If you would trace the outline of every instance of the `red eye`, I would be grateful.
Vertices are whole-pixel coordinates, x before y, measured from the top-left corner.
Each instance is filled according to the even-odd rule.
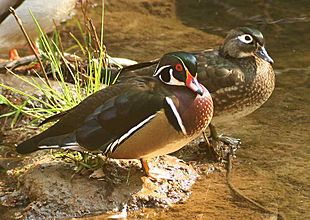
[[[177,65],[176,63],[175,69],[179,72],[183,71],[183,67],[179,62]]]

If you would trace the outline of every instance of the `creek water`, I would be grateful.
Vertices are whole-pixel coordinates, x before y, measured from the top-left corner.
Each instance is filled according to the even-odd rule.
[[[269,208],[283,212],[288,219],[310,219],[310,177],[309,173],[310,163],[310,48],[309,40],[310,26],[310,4],[306,1],[183,1],[177,3],[177,16],[186,25],[200,29],[208,33],[220,34],[237,26],[252,26],[261,30],[264,35],[268,50],[275,61],[274,68],[276,72],[276,88],[270,100],[254,113],[242,119],[229,123],[221,128],[221,132],[242,138],[242,148],[238,151],[234,166],[233,183],[245,194]],[[160,218],[171,217],[186,219],[189,214],[192,218],[205,219],[270,219],[267,215],[260,213],[247,204],[233,198],[225,183],[224,175],[215,174],[206,179],[202,179],[195,187],[191,199],[185,204],[180,205],[167,212],[160,214]]]

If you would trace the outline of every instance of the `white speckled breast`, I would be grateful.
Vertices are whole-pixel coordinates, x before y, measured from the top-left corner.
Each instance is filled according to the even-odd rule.
[[[191,102],[189,102],[184,96],[180,97],[179,98],[180,102],[180,106],[178,108],[181,117],[188,136],[195,136],[199,134],[207,127],[211,120],[213,116],[213,102],[210,94],[206,88],[202,86],[204,90],[204,94],[202,96],[197,94],[194,98],[193,97]]]

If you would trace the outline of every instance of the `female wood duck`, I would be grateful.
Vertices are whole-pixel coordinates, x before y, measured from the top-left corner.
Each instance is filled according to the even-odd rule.
[[[256,29],[245,27],[240,27],[230,31],[226,37],[223,44],[218,50],[208,50],[192,53],[196,56],[198,64],[198,81],[205,86],[211,94],[214,104],[214,116],[211,123],[227,123],[247,115],[257,109],[268,100],[274,89],[275,85],[275,76],[272,66],[273,60],[268,54],[264,46],[265,42],[262,33]],[[126,68],[122,74],[125,81],[131,75],[137,75],[150,74],[159,60],[155,60],[148,62],[139,64]],[[216,147],[218,140],[222,141],[228,144],[240,144],[237,139],[217,135],[215,127],[210,123],[211,139],[211,144]],[[132,71],[126,74],[126,69]]]
[[[265,42],[262,33],[255,29],[246,27],[242,27],[230,31],[224,41],[224,44],[216,51],[204,51],[196,54],[198,62],[198,78],[201,82],[210,92],[214,101],[214,119],[210,125],[211,139],[211,145],[216,148],[217,142],[222,141],[231,144],[239,144],[237,139],[231,138],[224,136],[218,136],[213,123],[225,123],[236,120],[249,114],[259,108],[262,104],[266,102],[273,92],[275,85],[275,76],[272,65],[274,60],[268,54],[264,46]]]
[[[191,54],[183,52],[173,52],[163,56],[155,70],[153,76],[145,76],[135,77],[111,86],[92,95],[70,110],[46,121],[61,119],[48,129],[17,146],[16,151],[22,154],[29,153],[39,150],[50,148],[66,148],[87,151],[101,151],[109,157],[119,159],[140,159],[147,175],[151,176],[147,165],[146,159],[170,153],[179,149],[200,135],[210,122],[213,114],[213,104],[211,96],[204,86],[198,83],[196,76],[197,70],[196,58]]]
[[[10,15],[9,8],[11,7],[15,8],[17,15],[22,19],[23,25],[29,36],[34,42],[38,36],[37,28],[35,23],[29,11],[30,10],[38,21],[41,27],[44,32],[49,32],[53,30],[54,26],[54,22],[58,24],[65,19],[68,18],[69,13],[74,9],[77,0],[7,0],[0,0],[0,54],[8,53],[11,60],[18,58],[18,54],[15,48],[20,48],[25,46],[27,42],[20,28],[12,15]]]

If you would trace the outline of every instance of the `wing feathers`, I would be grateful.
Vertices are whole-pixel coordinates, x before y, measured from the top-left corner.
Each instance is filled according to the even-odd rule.
[[[114,152],[119,145],[128,138],[140,129],[146,124],[150,122],[156,115],[154,114],[155,115],[151,115],[133,127],[124,134],[119,138],[114,141],[107,146],[104,152],[105,154]]]

